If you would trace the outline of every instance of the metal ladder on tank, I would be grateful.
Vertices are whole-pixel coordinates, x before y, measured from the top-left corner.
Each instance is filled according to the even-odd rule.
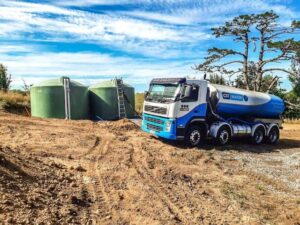
[[[64,77],[62,78],[63,80],[64,90],[65,106],[65,118],[66,120],[70,120],[71,118],[71,109],[70,92],[70,79],[68,77]]]
[[[117,89],[118,103],[119,115],[119,119],[127,118],[126,110],[125,105],[124,91],[123,86],[123,81],[121,77],[121,79],[117,79],[116,77],[116,85]]]

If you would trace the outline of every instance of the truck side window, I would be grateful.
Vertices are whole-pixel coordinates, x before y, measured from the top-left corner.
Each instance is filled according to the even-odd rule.
[[[186,98],[182,99],[182,102],[193,102],[198,100],[199,90],[199,86],[194,86],[192,90],[191,96],[188,98]]]

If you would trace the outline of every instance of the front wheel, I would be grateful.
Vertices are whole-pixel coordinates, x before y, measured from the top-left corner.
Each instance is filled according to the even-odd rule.
[[[266,143],[271,144],[276,144],[279,139],[279,131],[278,127],[273,127],[270,131],[267,137],[266,138]]]
[[[188,130],[186,134],[185,139],[186,144],[190,147],[195,147],[199,145],[202,140],[202,136],[201,129],[199,126],[191,126]]]

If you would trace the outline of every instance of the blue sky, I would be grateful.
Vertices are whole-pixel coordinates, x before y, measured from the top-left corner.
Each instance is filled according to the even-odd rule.
[[[6,65],[13,76],[13,87],[21,87],[23,78],[28,84],[33,84],[43,80],[63,76],[69,76],[73,79],[88,85],[104,80],[122,76],[126,82],[132,84],[138,92],[145,90],[150,80],[155,77],[169,77],[190,76],[202,78],[202,74],[193,70],[192,66],[201,62],[207,49],[212,46],[227,47],[239,47],[226,39],[215,40],[211,35],[210,28],[221,24],[239,14],[263,12],[269,10],[273,10],[280,15],[280,24],[289,25],[293,19],[300,19],[300,5],[298,0],[259,0],[255,1],[237,0],[130,0],[47,0],[43,1],[31,0],[24,1],[0,0],[0,62]],[[285,74],[279,74],[282,78],[284,88],[290,88]],[[288,63],[284,63],[280,66],[288,68]]]

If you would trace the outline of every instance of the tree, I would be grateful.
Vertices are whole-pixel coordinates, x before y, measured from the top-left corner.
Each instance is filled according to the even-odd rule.
[[[283,90],[279,88],[280,81],[279,83],[279,78],[278,76],[274,76],[274,77],[270,74],[266,74],[262,79],[262,84],[260,90],[261,92],[276,93],[277,93]],[[255,81],[257,74],[257,67],[255,63],[253,62],[249,62],[248,69],[248,79],[254,82],[250,82],[249,85],[250,89],[253,90],[255,89]],[[237,87],[238,88],[246,89],[245,84],[243,81],[243,77],[240,75],[238,75],[233,86]]]
[[[6,92],[7,92],[9,88],[12,81],[11,79],[11,75],[9,73],[8,75],[7,68],[2,64],[0,64],[0,90]]]
[[[292,74],[292,72],[284,68],[272,66],[276,63],[293,59],[295,52],[295,45],[298,45],[300,42],[294,41],[294,39],[289,39],[281,41],[277,41],[278,39],[287,34],[291,34],[300,29],[300,21],[293,21],[289,27],[280,26],[277,22],[279,17],[272,11],[260,14],[241,15],[228,22],[224,25],[212,29],[213,33],[216,38],[225,37],[231,37],[235,43],[239,44],[236,48],[232,49],[228,48],[221,48],[213,47],[208,50],[208,55],[203,62],[196,67],[197,70],[212,73],[225,74],[231,77],[235,75],[237,76],[238,85],[248,90],[261,91],[265,84],[263,84],[265,80],[264,78],[265,74],[273,77],[268,88],[270,90],[278,83],[279,77],[271,75],[274,71],[280,71],[288,74]],[[249,51],[253,49],[254,53],[259,49],[256,59],[253,61],[249,60]],[[229,67],[234,64],[239,65],[236,70]],[[242,50],[240,50],[240,45],[242,46]]]
[[[254,15],[242,15],[235,18],[231,22],[226,22],[224,26],[221,26],[216,28],[212,28],[213,34],[217,38],[224,36],[228,36],[233,37],[234,42],[241,42],[244,46],[244,51],[239,51],[231,49],[219,48],[215,47],[208,49],[208,55],[203,63],[198,65],[196,68],[197,70],[204,71],[210,73],[220,74],[233,75],[237,73],[242,72],[243,78],[247,89],[250,89],[249,85],[248,74],[248,63],[250,40],[249,36],[250,32],[250,28],[253,23]],[[229,56],[238,56],[239,59],[227,62],[219,63],[221,59],[228,57]],[[233,64],[238,64],[242,65],[243,69],[238,69],[238,71],[230,70],[226,67]]]
[[[300,98],[300,58],[297,56],[295,60],[294,59],[291,68],[292,73],[289,75],[289,79],[292,85],[294,94]],[[298,55],[300,55],[300,51],[299,50]]]
[[[33,85],[34,84],[27,84],[25,80],[23,79],[22,78],[23,84],[23,88],[25,92],[26,93],[30,93],[30,90]]]
[[[209,77],[209,79],[208,79],[210,83],[222,85],[225,85],[226,83],[225,79],[220,75],[216,74],[210,74]]]

